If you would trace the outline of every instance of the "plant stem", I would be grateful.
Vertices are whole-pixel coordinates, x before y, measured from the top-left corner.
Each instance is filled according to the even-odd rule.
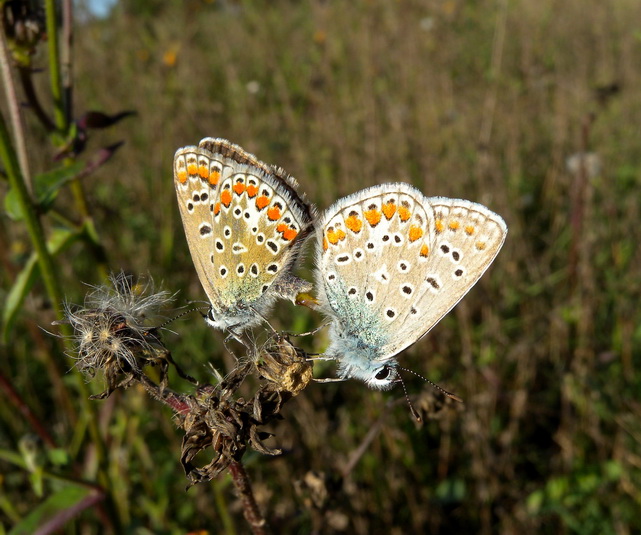
[[[9,401],[15,408],[30,424],[32,428],[48,448],[55,448],[56,444],[46,427],[33,412],[29,406],[13,386],[10,380],[0,371],[0,390],[2,390]]]
[[[60,66],[60,57],[57,20],[56,11],[56,0],[45,0],[47,38],[49,57],[48,63],[50,71],[50,78],[51,90],[54,106],[54,118],[56,126],[60,134],[65,135],[68,127],[67,119],[65,111],[66,106],[63,100]]]
[[[0,67],[5,88],[7,105],[13,129],[17,153],[23,178],[28,192],[32,193],[32,185],[27,156],[24,130],[20,107],[16,91],[14,79],[10,64],[8,49],[4,33],[0,31]]]
[[[30,238],[38,257],[38,261],[42,277],[50,299],[54,305],[57,319],[62,320],[60,305],[63,299],[53,260],[47,248],[43,230],[22,175],[4,118],[0,114],[0,158],[4,165],[11,188],[15,191]]]
[[[229,466],[229,470],[239,495],[243,507],[244,517],[250,525],[254,535],[267,535],[270,531],[269,527],[260,510],[257,504],[252,490],[251,483],[242,463],[236,461],[232,461]]]

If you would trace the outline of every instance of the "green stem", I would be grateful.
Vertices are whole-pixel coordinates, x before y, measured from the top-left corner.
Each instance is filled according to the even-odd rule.
[[[47,247],[43,229],[35,207],[25,185],[4,118],[0,113],[0,159],[3,163],[11,188],[15,191],[30,239],[37,254],[40,271],[48,295],[53,305],[56,316],[59,320],[63,319],[61,304],[63,300],[60,285],[52,258]],[[88,389],[81,374],[76,367],[72,367],[84,412],[89,415],[88,426],[93,444],[96,449],[96,455],[98,470],[98,481],[111,496],[111,484],[108,473],[105,467],[106,460],[105,448],[89,397]],[[68,350],[70,350],[69,342],[71,333],[69,325],[61,324],[60,330]],[[118,518],[113,518],[114,523],[118,523]]]
[[[54,118],[56,126],[61,135],[65,135],[68,129],[68,125],[65,110],[66,107],[63,98],[63,93],[60,66],[60,55],[58,29],[56,11],[56,0],[45,0],[47,38],[49,57],[48,66],[49,64],[51,90],[54,106]]]
[[[0,158],[3,163],[11,187],[16,193],[23,217],[32,243],[37,253],[40,270],[49,297],[54,305],[57,319],[63,319],[60,305],[63,299],[53,260],[47,248],[43,229],[29,194],[21,172],[3,115],[0,115]]]
[[[211,483],[213,488],[214,496],[217,510],[220,516],[224,531],[228,535],[236,535],[237,533],[234,522],[229,512],[229,505],[226,500],[221,488],[221,480],[213,480]]]

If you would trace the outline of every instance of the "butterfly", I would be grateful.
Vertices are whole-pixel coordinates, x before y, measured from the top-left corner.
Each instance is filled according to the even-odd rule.
[[[356,378],[366,382],[371,388],[390,389],[398,375],[396,355],[420,339],[453,308],[474,285],[496,257],[506,238],[507,226],[502,218],[482,205],[466,200],[424,196],[421,191],[405,183],[389,183],[368,188],[336,201],[320,218],[316,230],[316,282],[320,310],[330,318],[330,344],[325,353],[326,357],[338,361],[338,374],[341,379]]]
[[[310,290],[311,284],[291,274],[302,245],[312,231],[313,209],[297,191],[298,183],[281,168],[265,164],[238,146],[224,139],[205,138],[198,145],[180,148],[174,156],[174,182],[181,216],[190,252],[201,283],[211,303],[204,320],[213,327],[230,330],[234,335],[260,322],[273,306],[277,298],[296,300],[297,295]]]

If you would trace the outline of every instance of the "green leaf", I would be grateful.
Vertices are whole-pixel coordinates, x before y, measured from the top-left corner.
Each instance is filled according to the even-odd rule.
[[[65,449],[59,448],[54,448],[47,451],[48,460],[55,466],[59,467],[68,465],[70,461],[69,454]]]
[[[5,210],[10,219],[14,221],[21,221],[23,218],[22,210],[19,202],[19,198],[14,188],[10,188],[5,196],[4,200],[4,204]]]
[[[94,505],[101,497],[96,490],[89,487],[70,485],[53,494],[33,510],[9,532],[9,535],[28,535],[38,532],[51,533],[60,529],[74,516],[78,514],[83,510]]]
[[[66,184],[75,178],[81,173],[85,166],[84,162],[75,162],[75,163],[42,173],[34,177],[34,187],[36,195],[36,199],[41,208],[44,212],[48,211],[57,196],[59,190]]]
[[[461,479],[447,479],[440,482],[435,491],[435,494],[439,501],[443,503],[456,503],[462,501],[465,497],[466,493],[465,482]]]
[[[545,499],[545,495],[543,491],[539,489],[533,492],[527,497],[526,502],[526,507],[529,514],[533,515],[537,514],[542,510],[544,503]]]
[[[33,285],[39,276],[39,267],[36,254],[32,253],[22,270],[18,275],[6,298],[2,315],[2,327],[1,336],[2,342],[6,344],[8,341],[8,333],[10,332],[25,299]],[[54,230],[48,243],[47,247],[51,254],[55,256],[60,252],[67,247],[78,237],[79,233],[68,229],[60,228]]]

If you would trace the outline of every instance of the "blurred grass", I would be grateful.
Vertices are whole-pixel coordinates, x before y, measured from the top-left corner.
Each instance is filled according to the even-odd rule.
[[[149,273],[171,291],[182,290],[179,300],[204,299],[182,232],[170,173],[174,150],[208,136],[225,137],[297,176],[302,188],[321,210],[339,197],[376,183],[406,179],[430,195],[461,197],[483,203],[505,217],[511,233],[495,264],[453,313],[401,357],[401,362],[464,398],[464,410],[445,410],[423,427],[415,426],[402,402],[388,407],[402,392],[374,393],[358,382],[310,386],[287,407],[285,420],[272,428],[283,457],[246,456],[257,496],[277,533],[369,533],[634,533],[641,530],[641,423],[639,361],[641,357],[639,217],[641,174],[641,25],[637,0],[606,3],[593,0],[496,1],[207,2],[122,2],[108,19],[79,24],[76,36],[76,111],[136,109],[139,115],[116,132],[127,142],[114,159],[85,180],[90,206],[113,268]],[[97,403],[107,443],[119,514],[129,533],[182,533],[198,529],[221,532],[221,507],[230,509],[239,534],[247,529],[226,479],[185,491],[178,457],[180,438],[168,412],[134,389]],[[15,330],[11,345],[2,348],[4,372],[63,448],[82,462],[89,480],[92,473],[91,446],[75,423],[79,403],[56,395],[72,360],[58,355],[58,372],[46,366],[41,354],[51,350],[51,341],[36,328],[52,320],[35,292]],[[166,339],[176,359],[201,381],[210,378],[206,363],[223,368],[222,334],[211,331],[195,314],[171,325],[181,336]],[[58,262],[69,300],[79,302],[87,289],[77,281],[99,283],[92,257],[73,250]],[[23,473],[3,462],[0,492],[23,516],[38,500]],[[21,229],[1,220],[5,290],[27,246]],[[582,196],[575,195],[582,179],[565,167],[568,156],[585,151],[595,152],[603,163],[601,172],[585,181]],[[2,401],[0,448],[12,450],[31,429]],[[283,305],[278,326],[301,331],[319,324],[319,316]],[[344,482],[338,477],[373,425],[381,428]],[[78,533],[101,533],[100,519],[87,511],[75,522]],[[314,475],[324,474],[328,496],[320,509],[313,506]],[[34,169],[51,160],[34,132],[31,147]],[[113,140],[114,129],[91,138],[94,149]],[[309,349],[323,350],[326,332],[305,343]],[[11,526],[10,507],[1,507],[0,523]],[[614,84],[621,88],[604,102],[603,89]],[[410,378],[409,391],[431,390]],[[579,250],[575,266],[571,264],[571,248]]]

